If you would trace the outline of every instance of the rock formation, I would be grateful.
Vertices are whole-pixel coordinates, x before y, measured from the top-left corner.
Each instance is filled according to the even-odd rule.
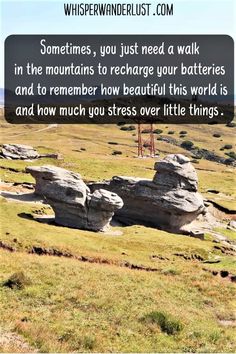
[[[138,224],[159,228],[170,232],[181,233],[185,231],[185,227],[197,218],[198,215],[205,212],[205,208],[202,196],[197,192],[198,180],[196,172],[189,159],[183,155],[179,154],[167,155],[163,160],[156,162],[154,168],[157,172],[152,180],[119,176],[114,176],[111,180],[100,183],[96,183],[88,184],[91,190],[102,188],[118,194],[122,199],[124,203],[123,207],[115,212],[115,218],[127,225]]]
[[[19,144],[3,144],[1,155],[3,158],[10,159],[16,159],[29,160],[38,158],[39,156],[38,152],[32,147],[27,145]]]
[[[27,167],[25,172],[29,172],[36,180],[35,193],[44,197],[46,202],[52,207],[55,213],[55,222],[60,225],[82,229],[85,229],[97,231],[105,231],[109,226],[109,224],[115,211],[123,206],[122,199],[114,193],[103,189],[99,189],[91,193],[79,174],[58,167],[50,166],[43,166],[39,167]]]
[[[36,180],[35,193],[44,197],[46,201],[54,210],[56,223],[65,226],[97,231],[106,229],[109,225],[110,221],[114,214],[116,219],[126,225],[140,224],[157,228],[176,233],[188,233],[194,235],[190,227],[199,215],[205,213],[205,208],[202,196],[197,192],[198,180],[196,172],[189,159],[181,154],[167,155],[163,160],[156,162],[154,166],[155,172],[153,180],[130,177],[116,176],[110,180],[86,185],[79,174],[60,168],[52,166],[30,167],[26,169]]]

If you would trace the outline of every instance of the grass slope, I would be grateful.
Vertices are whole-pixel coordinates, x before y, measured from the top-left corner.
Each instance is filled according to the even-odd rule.
[[[124,232],[121,236],[90,232],[43,224],[19,216],[21,212],[33,214],[38,207],[23,203],[7,202],[2,199],[1,217],[2,233],[1,241],[15,248],[16,252],[11,253],[5,250],[0,250],[1,273],[0,278],[0,325],[7,330],[15,331],[24,337],[30,345],[44,352],[82,351],[163,352],[235,352],[236,346],[233,326],[225,327],[219,321],[233,320],[236,307],[234,296],[235,292],[235,285],[227,280],[214,276],[202,268],[215,269],[220,268],[235,271],[235,262],[232,256],[218,254],[209,236],[205,241],[138,226],[114,229]],[[41,247],[69,252],[75,256],[95,257],[98,263],[85,263],[72,258],[49,256],[40,256],[28,253],[33,246]],[[14,273],[24,271],[31,284],[20,290],[7,288],[1,285]],[[156,313],[165,313],[167,323],[179,323],[181,330],[174,334],[167,334],[160,323],[155,321]],[[187,255],[200,255],[204,260],[220,256],[222,261],[219,265],[207,264],[197,260],[186,260],[173,254],[180,253]],[[127,269],[118,265],[124,260],[134,264],[157,268],[157,272]],[[104,259],[108,260],[107,264],[99,263]],[[8,347],[8,352],[14,348]]]
[[[154,173],[153,169],[154,159],[141,159],[134,158],[137,154],[136,131],[121,131],[118,126],[112,125],[59,125],[48,130],[48,126],[36,125],[17,126],[2,122],[0,128],[3,143],[20,143],[32,145],[41,153],[50,152],[57,152],[63,155],[63,160],[42,159],[32,162],[0,160],[0,176],[4,181],[13,182],[33,182],[33,178],[24,172],[25,166],[30,165],[55,164],[59,166],[79,172],[86,181],[93,181],[110,178],[115,175],[122,175],[152,178]],[[234,168],[202,159],[194,163],[199,177],[199,187],[204,196],[231,210],[236,210],[235,196],[236,198],[235,173]],[[226,157],[225,152],[235,151],[235,129],[224,125],[211,126],[207,125],[173,125],[168,127],[164,125],[156,126],[163,130],[163,135],[168,136],[170,130],[175,132],[171,136],[181,141],[190,140],[197,146],[216,152],[218,155]],[[160,159],[169,153],[183,153],[191,158],[191,152],[185,150],[162,141],[156,141],[156,147],[160,154]],[[232,150],[219,150],[227,144],[232,144]],[[222,192],[217,195],[207,192],[208,189],[214,189]],[[180,131],[187,131],[185,138],[180,138]],[[115,150],[121,151],[122,155],[112,155]],[[213,138],[214,133],[220,133],[220,138]],[[109,144],[114,142],[118,145]],[[14,172],[8,168],[15,169]]]
[[[25,348],[33,348],[42,352],[66,352],[71,351],[94,352],[236,352],[235,331],[236,309],[234,284],[205,270],[227,270],[235,275],[236,269],[235,260],[231,254],[223,253],[215,247],[209,234],[204,241],[140,226],[111,228],[120,235],[96,233],[39,223],[28,217],[37,214],[43,205],[9,202],[1,197],[0,206],[1,243],[15,249],[12,253],[0,247],[0,327],[8,333],[17,333],[29,345]],[[33,178],[24,171],[27,165],[53,164],[79,172],[86,181],[107,179],[115,175],[128,175],[149,178],[153,178],[153,159],[136,159],[136,131],[121,131],[118,126],[64,125],[50,128],[36,125],[13,126],[2,121],[0,127],[3,143],[20,143],[32,145],[40,152],[58,152],[64,156],[61,160],[42,159],[33,162],[0,160],[1,180],[8,182],[34,182]],[[235,177],[233,168],[200,159],[195,165],[198,173],[200,190],[206,198],[235,211]],[[213,150],[222,157],[225,153],[221,148],[226,144],[232,144],[232,152],[235,147],[234,129],[224,126],[168,126],[158,126],[167,137],[170,129],[174,131],[173,137],[184,140],[191,140],[199,147]],[[16,272],[23,272],[30,281],[26,287],[21,289],[12,289],[2,285]],[[161,158],[169,153],[182,153],[191,157],[187,151],[162,141],[156,141]],[[74,258],[30,254],[33,246],[71,254]],[[4,344],[0,342],[0,351],[7,352],[25,351],[13,342]],[[155,268],[155,272],[131,269],[121,266],[127,263],[131,265]],[[235,241],[235,232],[221,229],[216,231],[225,235]],[[205,264],[203,260],[211,260],[217,257],[221,263]],[[94,259],[93,263],[81,262],[81,256]],[[179,138],[180,131],[187,131],[186,137]],[[218,194],[208,193],[208,189],[218,189]],[[122,155],[112,155],[115,149],[121,151]],[[216,133],[221,134],[220,138],[211,137]]]

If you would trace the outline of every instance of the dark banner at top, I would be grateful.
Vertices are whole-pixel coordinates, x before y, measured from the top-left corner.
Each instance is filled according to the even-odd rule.
[[[234,117],[234,44],[231,37],[224,35],[10,35],[5,42],[5,118],[10,123],[21,123],[25,124],[40,123],[93,123],[102,124],[123,122],[132,123],[202,123],[229,123]]]

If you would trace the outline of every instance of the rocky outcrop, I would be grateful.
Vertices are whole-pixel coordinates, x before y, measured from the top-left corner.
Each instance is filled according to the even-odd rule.
[[[162,160],[155,163],[154,169],[156,170],[156,174],[152,180],[129,177],[115,176],[111,180],[100,183],[93,183],[88,185],[92,191],[98,188],[106,189],[119,195],[122,199],[124,203],[123,208],[115,212],[115,218],[127,225],[138,224],[159,228],[168,231],[178,233],[184,232],[184,228],[197,218],[198,215],[205,212],[205,209],[202,196],[197,192],[198,184],[198,180],[196,172],[189,159],[181,154],[169,155]]]
[[[52,166],[30,167],[26,169],[36,180],[35,193],[44,197],[46,201],[54,210],[56,223],[65,226],[97,231],[106,229],[109,225],[110,221],[114,214],[116,219],[126,225],[140,224],[157,228],[176,233],[190,233],[194,231],[189,227],[199,215],[205,213],[205,208],[202,197],[198,192],[198,180],[196,172],[189,159],[181,154],[167,155],[163,160],[156,162],[154,166],[155,172],[153,180],[130,177],[116,176],[110,180],[99,183],[91,183],[86,185],[79,174],[57,167]]]
[[[123,206],[122,199],[114,193],[103,189],[99,189],[91,193],[90,190],[83,181],[80,174],[72,172],[62,168],[51,166],[42,166],[38,167],[27,167],[25,172],[29,172],[36,180],[35,193],[44,197],[46,202],[52,207],[55,213],[55,222],[60,225],[82,229],[85,229],[97,231],[104,231],[108,228],[115,211]]]
[[[189,146],[184,144],[184,142],[180,142],[180,141],[172,137],[168,136],[159,136],[157,139],[176,146],[179,146],[184,149],[190,152],[192,156],[192,158],[199,159],[203,159],[227,165],[236,166],[236,161],[235,159],[230,157],[230,156],[226,158],[218,155],[213,151],[212,151],[202,148],[197,147],[193,145],[189,147]]]
[[[236,220],[232,220],[228,223],[227,228],[228,229],[234,231],[236,230]]]
[[[30,160],[38,158],[39,156],[38,152],[32,147],[27,145],[19,144],[3,144],[1,152],[1,156],[4,158],[9,159],[13,159]]]

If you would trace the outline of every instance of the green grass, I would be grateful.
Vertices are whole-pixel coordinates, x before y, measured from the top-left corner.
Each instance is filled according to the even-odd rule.
[[[53,257],[29,255],[18,253],[10,256],[1,250],[2,273],[1,280],[19,269],[23,269],[31,280],[33,284],[22,290],[1,289],[1,326],[8,326],[24,336],[30,344],[42,351],[121,351],[125,352],[136,351],[156,352],[161,351],[171,352],[176,351],[200,351],[204,352],[215,351],[235,352],[235,342],[233,328],[223,328],[217,322],[218,315],[227,317],[232,309],[234,289],[231,284],[224,284],[224,294],[222,294],[222,282],[200,272],[194,275],[185,275],[185,281],[178,280],[174,282],[166,275],[127,270],[110,266],[103,266],[95,264],[84,264],[71,259],[60,259]],[[167,307],[171,317],[183,324],[183,329],[172,338],[154,326],[149,326],[139,319],[153,311],[164,312]],[[197,338],[192,334],[198,332]],[[163,328],[171,328],[170,324]]]
[[[215,228],[215,231],[220,233],[225,236],[230,240],[232,241],[236,241],[236,231],[231,230],[222,228]]]
[[[13,274],[7,280],[1,284],[3,285],[1,286],[9,287],[7,288],[14,289],[18,289],[20,290],[24,288],[31,283],[27,278],[24,273],[25,272],[17,272]]]
[[[4,143],[8,143],[12,142],[17,143],[31,144],[41,153],[53,152],[61,154],[63,158],[58,160],[45,158],[30,162],[24,161],[0,160],[0,175],[1,179],[7,182],[34,182],[33,178],[24,172],[26,166],[31,165],[36,165],[51,164],[75,171],[81,174],[85,181],[95,181],[104,179],[108,179],[115,175],[123,175],[147,178],[153,178],[154,173],[153,169],[154,159],[140,159],[136,158],[137,154],[137,136],[133,136],[134,131],[130,132],[122,131],[117,126],[111,125],[96,126],[92,125],[73,125],[73,131],[70,125],[61,125],[54,129],[37,132],[40,129],[45,128],[45,126],[21,126],[20,131],[18,126],[12,126],[6,123],[0,127]],[[232,168],[209,161],[203,160],[199,160],[195,167],[197,170],[199,178],[199,188],[205,197],[216,202],[220,205],[232,210],[236,209],[235,201],[236,195],[235,180],[235,174]],[[175,135],[177,139],[180,131],[184,130],[188,132],[187,137],[197,145],[209,149],[209,135],[216,130],[221,132],[222,137],[219,139],[211,139],[211,148],[217,150],[222,144],[221,139],[225,143],[234,142],[234,128],[230,128],[223,125],[215,127],[207,126],[207,130],[194,125],[179,125],[172,128],[176,131]],[[162,141],[156,141],[156,147],[160,154],[160,158],[169,153],[183,153],[191,158],[191,152],[185,150]],[[215,189],[220,191],[222,195],[215,195],[206,192],[209,189]],[[163,134],[167,134],[169,128],[164,125],[157,126],[163,130]],[[113,151],[118,149],[123,155],[112,155]],[[114,146],[107,143],[114,140],[118,145]],[[8,168],[15,168],[17,172],[10,171]]]
[[[149,313],[142,318],[143,321],[147,323],[155,324],[159,325],[161,330],[169,335],[173,335],[178,333],[179,332],[183,329],[183,327],[182,323],[178,320],[174,319],[168,314],[164,312],[161,312],[156,311]]]
[[[236,352],[235,327],[221,325],[220,320],[234,320],[236,308],[235,297],[235,284],[203,269],[236,272],[235,257],[214,248],[213,237],[207,234],[205,241],[141,226],[112,228],[112,233],[96,233],[40,223],[25,215],[37,216],[43,205],[12,202],[0,198],[1,242],[14,248],[15,253],[0,249],[0,328],[20,334],[34,348],[42,352],[230,352]],[[8,182],[34,182],[33,178],[25,172],[25,166],[32,165],[52,164],[79,172],[86,181],[107,179],[115,175],[123,175],[152,178],[154,159],[135,159],[137,152],[135,131],[125,132],[114,126],[74,125],[62,125],[50,130],[37,131],[46,126],[13,126],[2,122],[0,129],[4,143],[20,143],[32,145],[42,153],[53,152],[62,154],[63,159],[41,159],[34,162],[6,160],[0,160],[1,180]],[[201,159],[196,166],[199,178],[199,187],[204,196],[230,209],[235,208],[233,200],[236,195],[234,186],[235,176],[232,168]],[[173,137],[178,138],[180,131],[187,131],[187,136],[181,140],[192,140],[196,146],[213,150],[224,157],[224,151],[219,150],[221,146],[231,143],[235,149],[234,129],[223,126],[208,126],[180,125],[172,126],[158,125],[166,136],[169,130],[175,130]],[[82,262],[74,258],[29,254],[33,246],[42,247],[48,250],[53,249],[69,253],[76,257],[84,256],[94,258],[94,263]],[[161,141],[156,142],[161,158],[169,153],[182,153],[191,157],[190,152]],[[21,272],[28,281],[22,288],[2,286]],[[154,272],[129,269],[121,266],[124,262],[158,269]],[[13,343],[0,347],[0,351],[9,352],[20,351]],[[197,255],[205,260],[219,258],[221,263],[206,264],[193,258]],[[233,241],[236,237],[230,230],[216,229]],[[220,190],[220,195],[209,194],[206,189]],[[114,150],[122,151],[122,155],[112,156]],[[188,256],[191,260],[185,260],[176,253]],[[212,138],[213,133],[220,133],[221,138]],[[119,145],[107,144],[112,140]],[[118,231],[120,236],[115,236],[114,231]],[[8,169],[15,168],[15,172]]]
[[[143,264],[147,266],[155,266],[157,265],[166,270],[166,265],[171,265],[171,262],[164,262],[153,256],[157,255],[161,255],[168,258],[173,261],[177,258],[173,253],[182,253],[190,256],[199,255],[204,259],[212,258],[212,253],[214,253],[213,244],[211,239],[203,241],[185,236],[172,234],[162,231],[140,226],[122,227],[118,227],[112,228],[112,231],[119,231],[124,234],[117,236],[110,234],[98,233],[39,223],[39,222],[25,218],[22,214],[28,214],[35,215],[35,211],[40,210],[40,207],[24,203],[7,202],[2,198],[1,203],[2,203],[0,220],[2,227],[2,235],[0,239],[20,251],[29,251],[33,246],[40,246],[48,248],[54,248],[67,251],[75,255],[85,255],[89,254],[98,257],[119,260],[127,259],[128,261]],[[180,264],[187,264],[179,256]],[[215,255],[219,255],[219,251],[215,251]],[[12,222],[8,223],[9,218]]]
[[[30,345],[43,352],[89,351],[156,352],[160,351],[169,352],[217,352],[221,351],[234,352],[236,348],[233,327],[221,327],[219,319],[231,318],[236,306],[234,297],[235,285],[227,280],[212,276],[202,268],[217,269],[221,265],[207,265],[195,260],[184,260],[173,253],[198,254],[207,259],[220,254],[214,250],[211,240],[204,241],[140,226],[114,228],[124,233],[120,236],[90,232],[44,224],[20,217],[20,213],[32,213],[41,207],[23,203],[7,202],[2,198],[1,218],[2,234],[1,240],[15,248],[16,252],[0,251],[0,264],[1,268],[0,283],[4,283],[15,273],[23,272],[30,282],[22,290],[0,286],[0,326],[21,334]],[[32,246],[40,246],[49,249],[54,248],[69,252],[76,256],[82,255],[96,258],[98,262],[103,259],[109,260],[108,264],[94,263],[84,263],[75,259],[50,256],[39,256],[28,253]],[[134,264],[150,266],[159,270],[156,272],[132,270],[119,266],[124,260]],[[227,265],[228,270],[235,271],[234,258],[226,255],[223,268]],[[166,319],[160,316],[159,323],[152,323],[149,315],[153,313],[163,313]],[[160,255],[164,260],[154,257]]]

